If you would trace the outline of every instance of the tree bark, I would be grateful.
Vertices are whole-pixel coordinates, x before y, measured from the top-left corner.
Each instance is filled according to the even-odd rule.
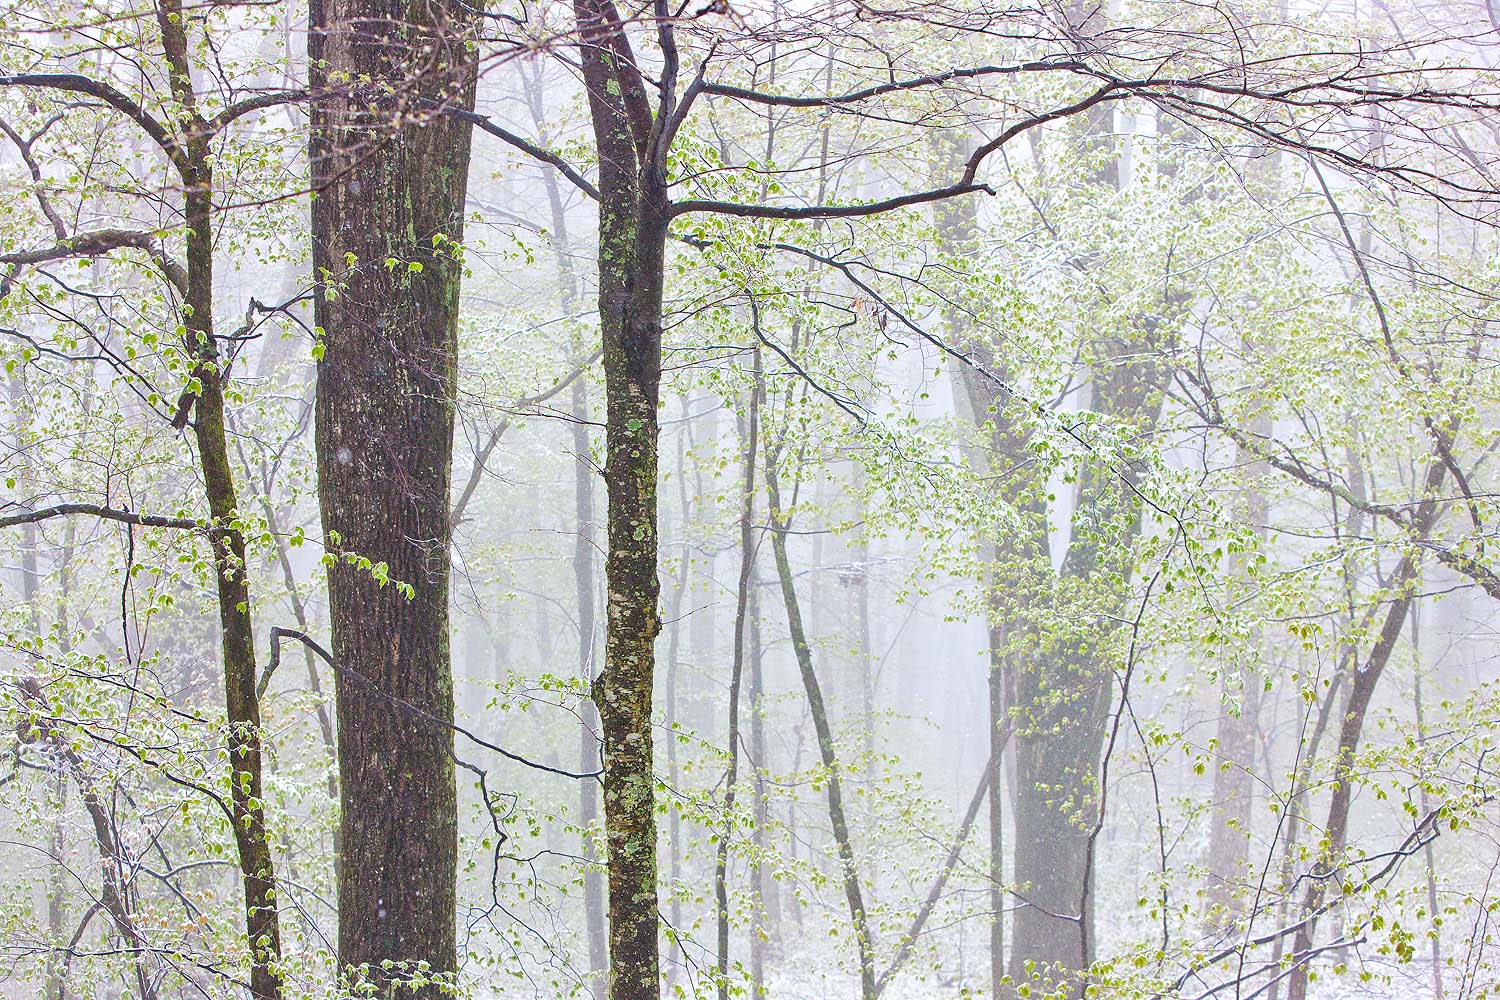
[[[313,0],[309,36],[313,99],[313,242],[316,322],[322,336],[315,421],[322,523],[329,551],[328,581],[333,656],[343,666],[335,681],[343,870],[338,892],[340,965],[353,979],[378,983],[408,980],[426,962],[416,997],[443,995],[436,981],[456,973],[457,806],[451,729],[454,701],[449,641],[450,503],[461,247],[471,126],[441,109],[472,110],[476,75],[472,8],[445,0]]]
[[[654,645],[661,626],[658,604],[658,461],[663,289],[669,204],[663,162],[653,155],[652,111],[621,17],[609,0],[574,0],[578,42],[599,165],[599,311],[606,390],[607,586],[605,664],[593,688],[603,730],[604,811],[608,847],[610,1000],[655,1000],[660,994],[660,967],[652,700],[655,662]]]

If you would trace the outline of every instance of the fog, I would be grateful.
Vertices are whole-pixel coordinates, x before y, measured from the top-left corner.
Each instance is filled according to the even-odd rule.
[[[970,998],[1479,998],[1495,995],[1500,834],[1494,751],[1500,732],[1496,165],[1500,16],[1478,3],[752,4],[468,3],[4,3],[0,37],[0,341],[0,874],[0,996],[19,998]]]

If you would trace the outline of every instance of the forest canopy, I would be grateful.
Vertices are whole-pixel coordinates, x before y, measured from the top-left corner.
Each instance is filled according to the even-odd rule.
[[[0,772],[0,997],[141,1000],[824,998],[1481,998],[1499,995],[1500,532],[1500,7],[1491,0],[881,2],[472,0],[0,0]]]

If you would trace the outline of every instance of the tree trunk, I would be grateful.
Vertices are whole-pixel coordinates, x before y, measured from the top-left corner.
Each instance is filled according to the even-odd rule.
[[[738,777],[740,733],[740,700],[747,648],[747,626],[756,547],[754,524],[755,473],[757,452],[761,357],[758,347],[753,353],[753,382],[748,399],[748,414],[743,423],[744,455],[741,504],[739,521],[741,562],[737,583],[727,727],[727,764],[724,801],[725,827],[717,845],[715,869],[716,936],[718,981],[717,994],[720,1000],[729,999],[730,931],[728,864]]]
[[[259,703],[246,552],[225,429],[224,385],[229,361],[220,355],[213,324],[214,222],[211,128],[201,114],[193,87],[186,16],[179,0],[161,0],[155,9],[173,97],[181,109],[180,126],[184,134],[177,166],[184,188],[186,274],[182,313],[187,351],[193,360],[193,432],[213,527],[211,534],[219,615],[230,773],[230,814],[242,884],[247,940],[251,957],[250,992],[258,1000],[274,1000],[281,996],[281,947],[273,862],[264,820],[263,769]]]
[[[416,988],[418,998],[443,994],[431,978],[455,974],[457,811],[451,726],[454,702],[449,642],[450,500],[461,246],[471,127],[442,109],[472,110],[476,68],[469,50],[473,9],[443,0],[422,4],[372,0],[314,0],[308,41],[313,83],[313,228],[316,322],[322,334],[315,421],[322,523],[331,559],[328,576],[333,655],[342,666],[335,681],[344,866],[338,893],[340,963],[353,978],[381,983],[410,979],[416,963],[427,962],[429,980]],[[374,81],[364,88],[341,81]]]
[[[843,802],[841,772],[822,690],[815,672],[797,595],[785,539],[787,527],[782,509],[775,456],[768,450],[765,464],[772,543],[791,639],[816,733],[822,763],[827,773],[826,784],[828,811],[841,869],[841,879],[848,905],[859,959],[862,1000],[875,1000],[877,994],[872,941],[863,899],[863,893]]]
[[[660,365],[662,263],[665,251],[665,216],[641,218],[639,224],[601,212],[601,308],[607,400],[608,592],[605,668],[594,688],[604,734],[604,799],[609,852],[609,909],[612,1000],[642,1000],[659,995],[656,838],[653,761],[652,702],[655,639],[659,631],[657,549],[658,398]]]
[[[593,688],[603,730],[604,811],[608,847],[610,1000],[655,1000],[660,995],[658,925],[657,846],[652,708],[656,638],[660,630],[658,567],[658,463],[663,291],[669,204],[664,161],[654,155],[653,112],[621,18],[609,0],[574,0],[578,45],[599,164],[599,313],[606,389],[607,585],[605,664]],[[671,94],[675,85],[667,80],[662,89]]]

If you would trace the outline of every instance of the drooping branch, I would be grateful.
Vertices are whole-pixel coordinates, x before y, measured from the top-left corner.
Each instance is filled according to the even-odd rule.
[[[339,663],[324,646],[303,630],[278,627],[272,627],[270,635],[271,655],[256,687],[258,695],[263,694],[280,664],[282,639],[294,639],[302,643],[338,674],[374,691],[377,695],[428,724],[459,734],[478,746],[496,753],[508,760],[536,770],[574,779],[595,779],[600,772],[577,772],[537,762],[484,739],[467,728],[449,720],[440,718],[408,700],[385,691],[375,681],[358,671]]]
[[[13,86],[36,88],[76,93],[95,98],[127,116],[143,130],[180,170],[187,165],[187,152],[170,130],[153,116],[139,103],[112,85],[80,74],[64,73],[23,73],[0,77],[0,87]]]
[[[571,183],[591,199],[597,201],[601,198],[597,187],[574,166],[558,154],[501,126],[490,116],[473,112],[448,104],[440,104],[434,101],[423,101],[424,105],[460,120],[470,123],[486,133],[496,137],[529,156],[556,169]]]

